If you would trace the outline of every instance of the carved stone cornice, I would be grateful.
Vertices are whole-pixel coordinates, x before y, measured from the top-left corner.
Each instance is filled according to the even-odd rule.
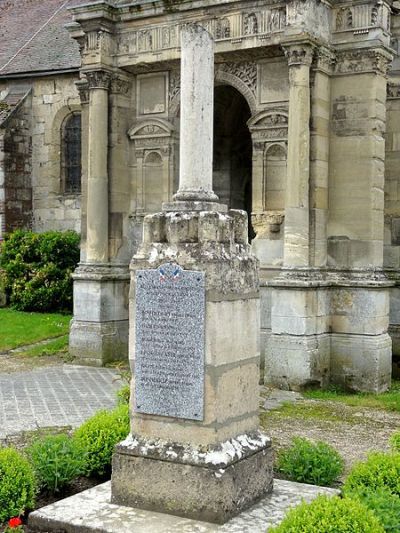
[[[298,43],[283,45],[284,52],[288,60],[289,67],[302,65],[311,66],[313,60],[315,48],[313,44],[306,42],[304,43]]]
[[[90,90],[95,89],[102,89],[109,90],[112,76],[111,77],[111,73],[105,70],[94,70],[85,72],[86,77],[88,82],[88,87]]]
[[[110,84],[111,93],[114,94],[128,95],[130,91],[132,84],[131,80],[127,79],[127,78],[116,75],[113,75],[111,79],[111,86]]]
[[[315,52],[312,65],[312,69],[315,71],[320,71],[326,74],[331,75],[334,70],[336,62],[336,55],[331,49],[324,47],[319,47]]]
[[[387,98],[390,99],[400,99],[400,81],[396,82],[389,81],[387,85]]]
[[[89,84],[87,80],[81,79],[75,82],[79,95],[81,104],[82,105],[84,105],[89,103]]]
[[[335,74],[347,74],[366,73],[371,72],[385,76],[387,76],[393,56],[390,52],[381,48],[375,48],[373,49],[356,49],[339,51],[337,54],[337,61],[335,70]]]

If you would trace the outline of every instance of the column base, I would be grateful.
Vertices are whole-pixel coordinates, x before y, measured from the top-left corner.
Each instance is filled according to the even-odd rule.
[[[366,392],[381,393],[386,391],[390,388],[391,378],[392,354],[392,343],[389,334],[373,335],[337,334],[331,334],[331,382],[342,386],[347,389],[359,392]]]
[[[284,334],[271,334],[266,348],[265,365],[265,383],[273,385],[286,390],[303,390],[310,387],[325,388],[329,383],[330,353],[330,334],[311,335],[307,336]]]
[[[181,445],[157,439],[148,440],[130,435],[125,441],[117,445],[113,460],[112,487],[112,503],[171,514],[220,524],[224,523],[272,491],[273,481],[273,457],[270,439],[258,431],[253,434],[246,434],[217,445],[205,448]]]
[[[76,364],[92,366],[103,366],[108,363],[116,361],[128,361],[128,333],[129,329],[128,320],[120,321],[92,323],[73,319],[71,322],[69,341],[69,352],[75,359]]]
[[[76,357],[78,363],[96,366],[100,366],[113,361],[128,359],[128,308],[129,274],[128,267],[118,267],[110,265],[80,265],[73,274],[74,282],[74,314],[70,329],[69,350],[71,355]]]

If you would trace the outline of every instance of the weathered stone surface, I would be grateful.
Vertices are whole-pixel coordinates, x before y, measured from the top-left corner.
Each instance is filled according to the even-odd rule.
[[[203,450],[177,446],[171,443],[148,442],[131,437],[119,445],[113,459],[112,502],[117,504],[157,511],[161,509],[176,515],[203,520],[209,522],[224,523],[272,490],[272,472],[273,458],[269,440],[258,433],[253,435],[243,435],[214,447]]]

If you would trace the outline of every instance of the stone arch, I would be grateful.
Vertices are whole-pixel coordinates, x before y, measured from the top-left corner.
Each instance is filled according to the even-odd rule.
[[[220,67],[215,70],[215,81],[216,85],[229,85],[236,89],[245,99],[250,109],[252,117],[257,113],[257,103],[255,95],[248,85],[237,76],[221,69]],[[170,116],[174,118],[178,118],[180,107],[180,87],[174,95],[170,103]]]
[[[50,131],[51,141],[49,144],[49,153],[50,171],[53,184],[51,188],[54,193],[62,194],[63,191],[61,160],[61,153],[62,131],[63,125],[68,116],[72,115],[75,113],[81,113],[82,110],[80,105],[76,104],[72,104],[67,106],[62,106],[54,115]]]

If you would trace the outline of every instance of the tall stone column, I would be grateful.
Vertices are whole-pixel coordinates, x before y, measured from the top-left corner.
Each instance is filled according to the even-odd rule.
[[[181,57],[181,102],[180,125],[180,172],[179,189],[174,199],[179,200],[212,201],[219,200],[212,190],[213,166],[212,148],[213,144],[213,137],[214,51],[214,42],[212,36],[199,25],[188,25],[181,35],[182,50]]]
[[[108,218],[109,214],[108,189],[108,95],[111,76],[107,71],[93,71],[86,74],[89,86],[89,118],[88,141],[88,173],[87,196],[87,226],[86,263],[108,263]]]
[[[131,262],[130,319],[130,357],[133,368],[131,403],[131,435],[118,446],[113,460],[112,501],[118,504],[166,512],[182,516],[222,523],[272,490],[272,460],[270,439],[258,430],[259,332],[259,285],[257,260],[251,253],[247,238],[247,213],[236,210],[228,211],[214,201],[210,177],[212,153],[213,42],[207,31],[199,25],[188,25],[182,29],[182,95],[183,129],[181,139],[182,163],[178,199],[165,207],[163,213],[145,216],[143,244]],[[192,122],[193,116],[203,123]],[[196,90],[206,84],[207,90]],[[186,130],[191,122],[193,131]]]
[[[80,89],[83,112],[82,168],[84,181],[83,196],[82,247],[81,262],[73,274],[74,284],[74,311],[70,329],[69,350],[79,363],[99,366],[114,360],[126,359],[128,343],[128,287],[129,273],[126,266],[112,263],[109,252],[109,222],[110,214],[108,164],[109,128],[109,93],[111,74],[104,70],[94,70],[86,73],[87,82],[81,83]]]
[[[289,115],[288,138],[287,175],[285,206],[284,261],[285,266],[309,266],[310,258],[310,226],[309,203],[310,151],[310,67],[313,56],[313,46],[307,43],[301,43],[286,46],[285,51],[288,59],[289,69]]]

